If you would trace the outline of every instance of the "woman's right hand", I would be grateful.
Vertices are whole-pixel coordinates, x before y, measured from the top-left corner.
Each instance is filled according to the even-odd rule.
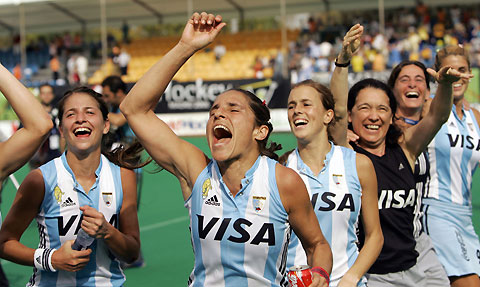
[[[78,251],[72,249],[72,245],[75,240],[69,240],[64,243],[61,247],[53,253],[52,258],[52,263],[53,267],[57,270],[63,270],[71,272],[75,272],[80,270],[84,268],[88,263],[90,258],[89,257],[92,251],[93,250],[89,249]]]
[[[222,22],[222,17],[219,15],[207,14],[205,11],[200,14],[196,12],[191,17],[187,23],[179,42],[191,48],[194,52],[199,50],[213,42],[213,41],[220,31],[226,24]]]

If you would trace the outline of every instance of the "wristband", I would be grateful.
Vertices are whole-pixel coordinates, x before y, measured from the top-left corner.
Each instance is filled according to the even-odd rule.
[[[311,270],[312,273],[316,273],[325,278],[327,282],[327,286],[329,285],[330,281],[329,275],[322,267],[316,266],[318,267],[312,267]]]
[[[52,256],[56,249],[50,248],[39,248],[35,250],[34,257],[34,266],[36,269],[50,272],[54,272],[58,271],[53,267],[51,260],[52,262]]]
[[[336,65],[334,66],[341,67],[348,67],[350,65],[350,61],[347,62],[342,64],[338,63],[337,59],[338,60],[336,57],[334,64]]]

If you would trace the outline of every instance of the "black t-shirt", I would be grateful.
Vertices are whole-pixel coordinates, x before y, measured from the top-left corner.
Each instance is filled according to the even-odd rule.
[[[418,192],[417,205],[415,211],[414,228],[414,234],[416,238],[421,234],[422,230],[422,226],[421,217],[423,215],[421,211],[421,199],[427,195],[428,191],[428,183],[430,179],[429,172],[430,166],[428,158],[427,152],[423,152],[417,159],[415,163],[414,173],[414,177],[416,182],[416,188]]]
[[[425,150],[417,159],[415,163],[415,166],[414,175],[417,185],[417,187],[423,195],[424,197],[427,192],[426,190],[427,182],[428,182],[430,178],[429,173],[430,166],[428,158],[428,154]]]
[[[359,146],[354,146],[354,150],[369,157],[373,163],[377,178],[378,190],[378,202],[381,227],[384,235],[384,244],[379,256],[367,273],[382,274],[403,271],[408,269],[415,265],[418,254],[415,250],[415,246],[416,242],[413,234],[414,228],[413,222],[414,218],[414,210],[417,203],[417,198],[418,192],[415,187],[416,186],[414,175],[407,159],[400,145],[396,144],[391,146],[387,146],[384,155],[380,157],[370,153]],[[365,235],[361,221],[359,227],[359,234],[360,246],[363,246]]]

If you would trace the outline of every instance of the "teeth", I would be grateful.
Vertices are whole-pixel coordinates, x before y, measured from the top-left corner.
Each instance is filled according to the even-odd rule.
[[[454,88],[459,87],[463,86],[462,85],[461,83],[455,83],[457,84],[453,84],[453,86]]]
[[[295,120],[294,123],[296,125],[302,124],[306,124],[309,122],[304,119],[297,119],[299,120]]]
[[[75,128],[74,133],[83,132],[91,132],[91,130],[87,128],[81,127],[76,129]]]
[[[379,125],[367,125],[367,127],[366,125],[367,129],[378,130],[379,129]]]
[[[214,127],[214,131],[220,128],[230,133],[230,130],[226,127],[222,125],[218,125]]]

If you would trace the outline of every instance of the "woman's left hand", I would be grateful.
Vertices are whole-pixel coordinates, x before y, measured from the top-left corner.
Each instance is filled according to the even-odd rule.
[[[83,213],[83,219],[81,225],[82,229],[90,236],[98,239],[100,238],[104,239],[109,233],[109,227],[111,226],[106,220],[103,214],[92,207],[86,205],[79,208]]]
[[[343,38],[342,49],[337,59],[340,64],[343,64],[349,62],[354,54],[359,50],[361,43],[361,37],[363,34],[363,26],[359,24],[356,24],[350,28],[350,29]]]

